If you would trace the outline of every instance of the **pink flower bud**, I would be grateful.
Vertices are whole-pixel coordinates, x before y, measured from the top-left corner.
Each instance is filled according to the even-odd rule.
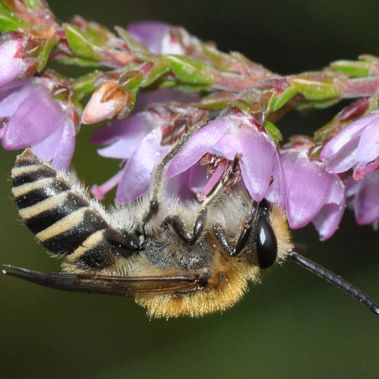
[[[117,83],[113,82],[106,82],[99,87],[92,95],[85,108],[82,115],[82,124],[92,124],[100,122],[104,120],[111,119],[120,113],[127,106],[130,101],[130,93],[125,91],[119,87]]]

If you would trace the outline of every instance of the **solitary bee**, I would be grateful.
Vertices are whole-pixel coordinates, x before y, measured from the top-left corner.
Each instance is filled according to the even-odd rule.
[[[276,263],[284,262],[287,257],[342,289],[359,300],[378,315],[379,307],[364,293],[341,278],[294,251],[284,213],[278,206],[265,201],[259,203],[252,202],[247,192],[240,189],[230,189],[226,184],[235,173],[238,157],[233,162],[223,178],[211,194],[202,203],[194,201],[184,204],[172,197],[164,195],[164,169],[184,143],[184,139],[155,167],[149,194],[133,203],[107,212],[100,203],[90,198],[87,192],[70,173],[58,172],[49,164],[41,161],[28,149],[18,156],[11,174],[13,184],[12,191],[22,220],[35,235],[37,239],[52,255],[63,259],[62,272],[44,273],[6,265],[2,273],[18,277],[46,286],[64,290],[133,296],[137,303],[145,307],[150,317],[200,316],[212,312],[225,310],[235,304],[245,293],[249,281],[259,282],[261,272]]]

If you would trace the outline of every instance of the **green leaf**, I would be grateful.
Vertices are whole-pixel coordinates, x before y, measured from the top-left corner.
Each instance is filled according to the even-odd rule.
[[[95,68],[103,66],[99,63],[99,62],[88,59],[76,57],[62,56],[55,58],[55,60],[61,63],[68,65],[75,65],[81,67],[91,67]]]
[[[85,28],[83,32],[91,42],[97,46],[102,46],[108,43],[108,41],[112,38],[114,38],[114,34],[108,29],[104,26],[95,22],[87,22]]]
[[[283,137],[278,127],[271,122],[267,120],[264,126],[266,131],[274,142],[277,144],[279,144],[283,139]]]
[[[62,25],[69,45],[73,52],[76,56],[93,60],[97,61],[100,60],[100,55],[95,51],[93,40],[92,42],[91,37],[77,27],[73,25],[67,23]]]
[[[155,82],[162,76],[167,72],[169,71],[169,68],[166,63],[163,59],[153,61],[153,65],[149,72],[145,75],[141,84],[142,89],[143,88],[148,86]]]
[[[311,75],[305,74],[289,79],[290,82],[295,89],[299,92],[308,100],[317,101],[321,101],[337,97],[341,94],[339,90],[335,84],[333,78],[327,77],[322,77],[322,75]]]
[[[283,92],[277,95],[271,100],[270,105],[269,107],[271,112],[274,112],[278,110],[284,106],[287,102],[295,96],[298,92],[296,88],[292,86],[286,88]]]
[[[104,73],[101,71],[97,70],[77,78],[73,81],[72,85],[72,89],[75,94],[76,95],[80,98],[81,98],[86,95],[93,92],[95,89],[95,84],[94,86],[95,81]]]
[[[147,56],[151,56],[152,54],[145,46],[134,39],[126,30],[121,27],[116,26],[115,29],[120,37],[124,40],[131,52],[138,53],[138,55],[138,56],[143,55]]]
[[[125,90],[129,91],[133,91],[137,90],[143,80],[144,77],[142,72],[136,70],[128,72],[122,76],[122,82],[120,82],[120,87]]]
[[[0,4],[0,32],[5,32],[18,30],[21,28],[26,27],[29,25],[27,23],[22,20],[10,9],[4,4]]]
[[[58,42],[58,39],[54,37],[54,38],[45,41],[45,43],[39,47],[38,51],[38,55],[37,59],[38,63],[37,67],[37,71],[40,72],[43,70],[47,63],[51,52]]]
[[[166,58],[167,65],[176,77],[179,80],[186,83],[204,85],[209,85],[214,81],[212,76],[207,65],[200,61],[195,59],[179,55],[166,55],[165,60]]]
[[[370,76],[370,69],[372,65],[368,62],[362,61],[360,61],[338,60],[340,61],[337,61],[333,62],[329,65],[335,70],[341,72],[346,75],[350,77],[365,77]]]

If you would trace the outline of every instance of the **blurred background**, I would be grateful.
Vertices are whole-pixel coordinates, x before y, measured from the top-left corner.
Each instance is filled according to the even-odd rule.
[[[127,298],[65,293],[0,276],[0,377],[5,378],[220,378],[379,378],[379,319],[354,300],[325,282],[289,262],[266,272],[261,285],[253,287],[239,304],[223,314],[215,314],[198,319],[156,320],[149,321],[142,309]],[[315,0],[307,2],[299,0],[270,1],[266,0],[197,0],[187,1],[161,0],[79,0],[49,0],[50,5],[61,21],[68,21],[75,13],[110,26],[117,25],[125,26],[130,22],[143,19],[157,19],[183,26],[202,39],[215,41],[223,51],[236,50],[279,73],[292,73],[319,68],[336,59],[354,59],[361,53],[379,54],[378,24],[379,2],[375,0]],[[379,301],[379,234],[368,227],[357,227],[351,213],[347,210],[340,229],[331,240],[321,244],[312,226],[294,233],[294,239],[309,246],[307,255],[362,288]],[[0,262],[42,270],[58,270],[59,263],[47,257],[26,228],[20,225],[15,206],[10,196],[9,174],[16,154],[0,151]],[[93,129],[83,126],[75,157],[75,170],[88,186],[106,179],[116,170],[117,162],[97,158],[95,149],[87,142]],[[291,113],[281,125],[289,133],[310,130],[325,123],[339,107],[305,117]]]

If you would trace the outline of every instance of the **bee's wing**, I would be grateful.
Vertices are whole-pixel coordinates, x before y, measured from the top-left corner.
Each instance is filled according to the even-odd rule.
[[[179,293],[192,292],[205,286],[207,282],[207,277],[198,275],[149,276],[129,277],[122,277],[98,275],[76,274],[61,272],[52,272],[46,273],[18,267],[7,265],[3,268],[2,273],[30,281],[45,286],[62,290],[78,292],[99,293],[106,294],[127,295],[132,296],[138,293]]]

